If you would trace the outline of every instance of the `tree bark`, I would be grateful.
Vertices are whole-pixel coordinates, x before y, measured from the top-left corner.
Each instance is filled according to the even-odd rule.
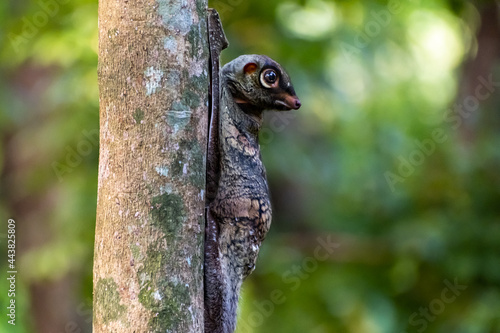
[[[203,268],[205,163],[208,103],[208,45],[206,27],[206,1],[185,0],[181,1],[151,0],[126,1],[101,0],[99,4],[99,62],[100,116],[100,150],[97,215],[94,262],[94,332],[203,332]]]
[[[480,135],[484,135],[485,131],[492,130],[493,132],[497,131],[500,120],[498,109],[498,91],[494,91],[487,97],[481,99],[481,108],[475,109],[469,105],[465,105],[466,98],[478,98],[477,88],[481,85],[479,78],[487,79],[491,78],[494,82],[498,82],[498,71],[493,70],[500,56],[500,14],[497,3],[485,3],[483,4],[476,4],[480,15],[480,26],[476,34],[477,50],[477,54],[465,63],[463,67],[462,79],[460,81],[459,92],[456,105],[464,105],[466,108],[464,115],[458,114],[461,118],[460,124],[464,124],[458,128],[463,148],[469,148],[474,147],[474,143]]]

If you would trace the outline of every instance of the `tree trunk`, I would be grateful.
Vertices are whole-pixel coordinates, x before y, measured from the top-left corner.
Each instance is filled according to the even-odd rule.
[[[462,141],[462,147],[471,149],[479,136],[490,130],[497,131],[500,123],[500,119],[498,111],[498,92],[496,89],[486,96],[482,98],[478,93],[478,86],[482,85],[482,81],[491,79],[495,83],[499,81],[499,72],[494,69],[500,55],[500,14],[497,3],[485,3],[483,4],[477,4],[480,16],[480,26],[476,34],[477,48],[477,52],[476,56],[467,61],[463,68],[462,78],[460,82],[460,89],[456,104],[463,107],[465,110],[458,114],[461,118],[458,130]],[[482,108],[477,108],[466,103],[478,98]],[[490,93],[489,89],[485,92]]]
[[[208,47],[206,27],[206,1],[185,0],[181,1],[149,0],[135,1],[101,0],[99,4],[99,69],[100,109],[100,153],[94,267],[94,332],[203,332],[203,269],[204,203],[208,86]]]

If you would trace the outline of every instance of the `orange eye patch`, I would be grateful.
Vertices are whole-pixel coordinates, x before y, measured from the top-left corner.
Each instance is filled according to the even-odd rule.
[[[257,64],[253,63],[247,63],[244,67],[244,73],[246,74],[250,74],[256,71],[257,67]]]

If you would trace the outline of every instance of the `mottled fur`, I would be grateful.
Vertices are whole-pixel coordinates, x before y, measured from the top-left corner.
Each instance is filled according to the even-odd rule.
[[[205,333],[230,333],[235,331],[238,299],[242,281],[254,270],[260,246],[269,229],[271,221],[271,208],[265,170],[261,159],[258,135],[262,122],[262,112],[266,109],[290,110],[300,108],[300,102],[296,96],[287,73],[274,60],[262,55],[243,55],[222,67],[220,78],[220,103],[218,152],[209,152],[209,159],[215,156],[220,160],[211,163],[218,166],[217,177],[218,181],[215,198],[208,202],[205,265]],[[261,73],[267,69],[271,69],[279,76],[273,88],[263,86]]]

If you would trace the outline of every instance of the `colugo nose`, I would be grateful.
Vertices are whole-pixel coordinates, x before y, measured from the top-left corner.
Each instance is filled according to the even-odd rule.
[[[296,110],[300,108],[301,104],[301,103],[298,97],[294,95],[286,95],[286,96],[284,99],[284,103],[291,109],[292,109]]]
[[[301,106],[301,102],[297,97],[295,100],[295,109],[299,109]]]

